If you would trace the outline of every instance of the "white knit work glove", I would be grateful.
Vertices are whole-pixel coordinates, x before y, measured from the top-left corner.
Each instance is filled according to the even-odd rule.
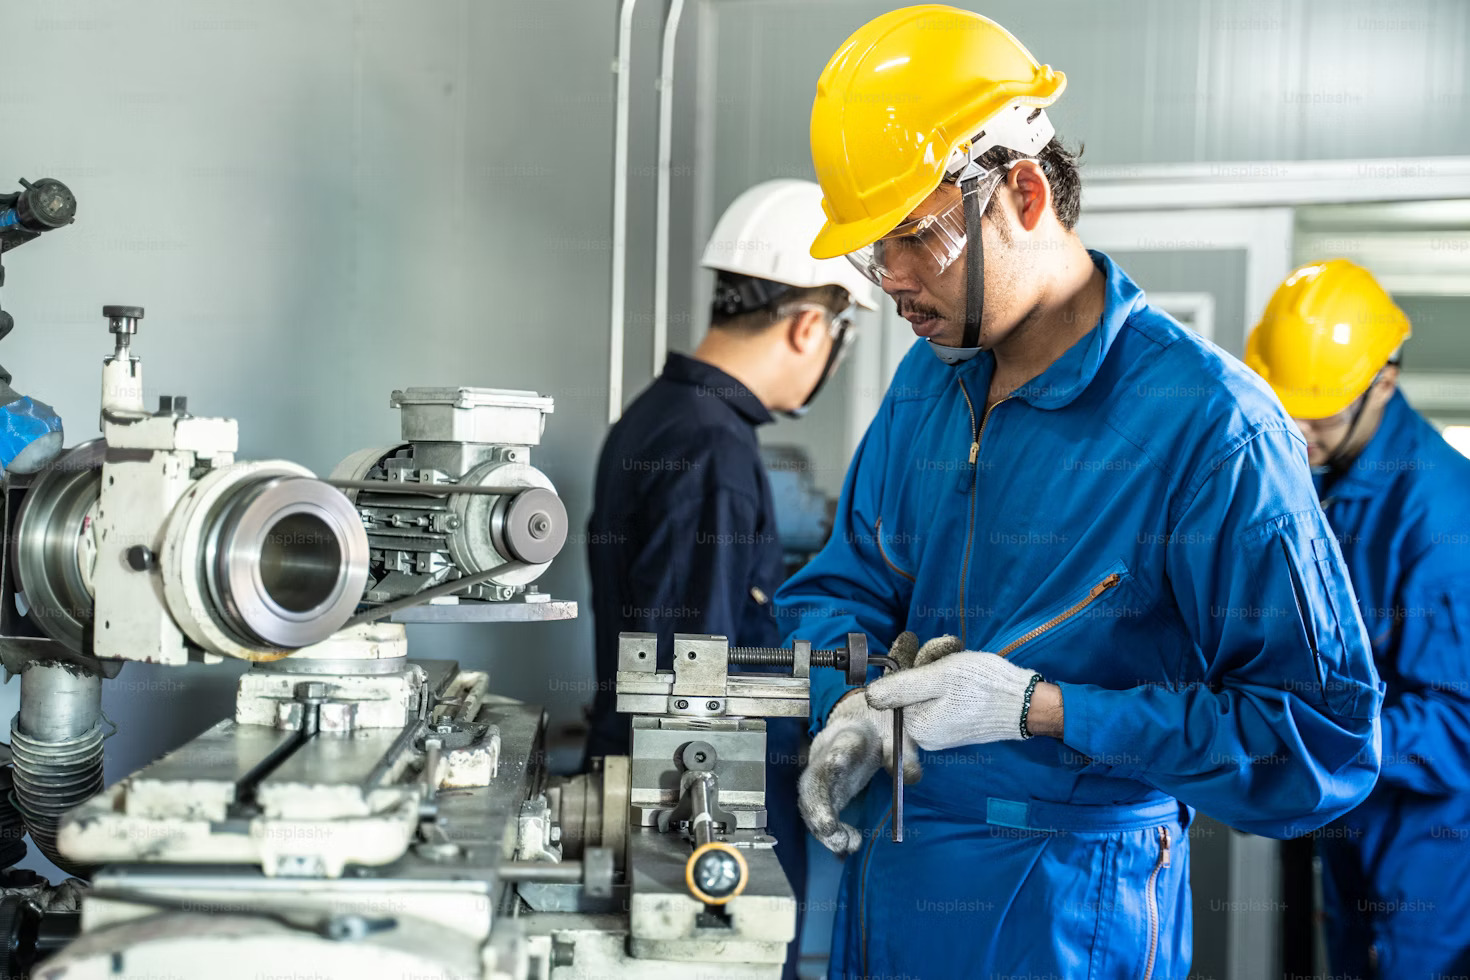
[[[860,848],[862,832],[840,819],[840,812],[864,789],[881,764],[891,769],[893,720],[891,711],[872,709],[859,691],[849,692],[835,705],[824,728],[813,740],[807,766],[800,777],[798,803],[803,819],[816,838],[831,851],[843,856]],[[905,666],[926,663],[959,649],[958,640],[943,636],[920,647],[914,634],[906,631],[895,641],[888,654]],[[916,783],[922,774],[916,747],[906,730],[904,741],[904,783]]]
[[[938,750],[1023,737],[1020,724],[1026,693],[1036,672],[1018,666],[993,653],[965,651],[946,656],[942,660],[898,671],[871,683],[866,689],[868,706],[875,709],[904,708],[904,732],[926,750]]]

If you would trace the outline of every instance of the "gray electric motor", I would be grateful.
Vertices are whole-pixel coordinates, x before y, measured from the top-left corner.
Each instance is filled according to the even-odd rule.
[[[370,576],[363,600],[370,604],[391,602],[459,579],[476,579],[454,594],[477,600],[502,601],[513,599],[542,574],[564,545],[568,531],[567,512],[550,479],[530,463],[531,447],[538,445],[554,400],[528,391],[462,387],[458,388],[413,388],[392,392],[391,405],[400,410],[403,444],[361,450],[340,462],[329,479],[347,493],[363,519],[371,551]]]

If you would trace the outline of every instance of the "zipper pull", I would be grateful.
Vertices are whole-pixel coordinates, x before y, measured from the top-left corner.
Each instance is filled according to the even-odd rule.
[[[971,445],[969,455],[969,462],[972,466],[976,463],[979,450],[979,441],[974,441]]]
[[[1121,577],[1119,573],[1113,573],[1101,582],[1094,586],[1090,592],[1090,598],[1095,599],[1099,597],[1102,593],[1118,584]]]
[[[1160,859],[1160,867],[1170,867],[1170,835],[1167,827],[1160,827],[1160,842],[1161,846]]]

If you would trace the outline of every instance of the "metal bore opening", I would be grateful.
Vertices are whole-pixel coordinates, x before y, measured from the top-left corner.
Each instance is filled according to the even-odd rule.
[[[337,535],[329,524],[314,514],[298,512],[289,515],[274,523],[263,537],[260,554],[260,572],[262,584],[271,599],[285,609],[294,613],[308,612],[328,602],[336,594],[344,569],[343,555]]]

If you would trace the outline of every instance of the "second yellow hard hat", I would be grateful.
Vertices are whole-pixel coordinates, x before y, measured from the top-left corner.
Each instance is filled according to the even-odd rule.
[[[1324,419],[1343,411],[1359,397],[1411,333],[1409,319],[1367,270],[1343,258],[1308,264],[1294,271],[1276,290],[1247,341],[1245,361],[1271,385],[1289,415],[1301,419]]]

